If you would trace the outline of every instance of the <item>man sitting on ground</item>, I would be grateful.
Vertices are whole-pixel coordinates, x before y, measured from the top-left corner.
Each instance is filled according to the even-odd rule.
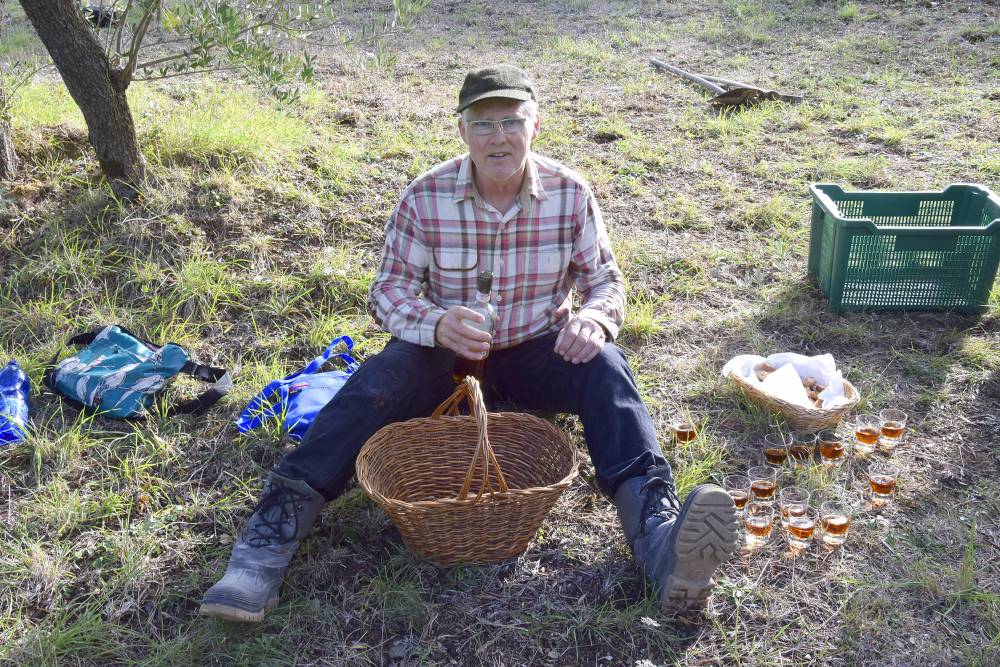
[[[319,414],[301,444],[281,461],[265,483],[263,496],[234,547],[226,574],[204,596],[201,612],[229,620],[258,622],[275,603],[288,563],[325,503],[344,492],[354,472],[354,462],[366,439],[388,423],[429,415],[454,389],[452,371],[457,355],[470,360],[486,357],[483,389],[487,406],[500,402],[533,410],[579,414],[599,487],[615,502],[628,541],[643,572],[659,586],[665,608],[702,601],[713,587],[712,574],[736,547],[736,515],[731,497],[717,485],[698,486],[681,505],[648,413],[623,354],[613,342],[624,317],[624,286],[593,192],[580,176],[559,163],[530,152],[541,123],[533,84],[524,72],[508,65],[469,72],[459,94],[459,133],[470,151],[433,168],[410,183],[387,223],[382,263],[369,295],[373,316],[393,336],[382,351],[362,364],[334,399]],[[484,318],[464,305],[474,303],[478,275],[492,270],[498,322],[492,335],[473,326]],[[582,307],[571,313],[573,288],[579,292]]]

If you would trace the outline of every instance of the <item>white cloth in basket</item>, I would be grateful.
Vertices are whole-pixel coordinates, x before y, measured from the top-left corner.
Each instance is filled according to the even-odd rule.
[[[723,377],[728,377],[733,372],[772,396],[803,407],[815,407],[808,397],[801,381],[810,376],[826,388],[819,395],[825,409],[835,408],[850,402],[845,393],[842,373],[836,367],[835,361],[831,353],[809,357],[801,354],[784,352],[773,354],[765,358],[757,355],[738,355],[725,364],[722,370]],[[763,361],[777,369],[761,382],[757,378],[753,369]]]

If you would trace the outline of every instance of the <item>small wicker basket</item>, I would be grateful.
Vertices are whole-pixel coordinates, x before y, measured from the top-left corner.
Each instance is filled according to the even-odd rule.
[[[365,443],[356,462],[356,473],[361,487],[388,513],[410,551],[443,565],[496,562],[523,553],[552,506],[578,473],[577,450],[565,434],[547,421],[521,413],[487,413],[478,381],[470,377],[428,418],[419,418],[383,427]],[[459,416],[458,409],[464,399],[470,404],[471,416]]]
[[[833,408],[806,407],[791,403],[775,397],[765,392],[734,372],[728,376],[740,388],[747,399],[773,412],[781,414],[794,429],[812,432],[834,427],[843,419],[846,414],[856,406],[860,399],[859,391],[848,381],[844,379],[844,393],[849,402]]]

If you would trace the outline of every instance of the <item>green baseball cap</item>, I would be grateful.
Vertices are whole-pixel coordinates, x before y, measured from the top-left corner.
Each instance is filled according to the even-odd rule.
[[[510,65],[493,66],[470,71],[466,76],[459,94],[459,102],[457,110],[460,113],[471,105],[484,99],[493,98],[504,98],[522,101],[536,100],[534,84],[523,70]]]

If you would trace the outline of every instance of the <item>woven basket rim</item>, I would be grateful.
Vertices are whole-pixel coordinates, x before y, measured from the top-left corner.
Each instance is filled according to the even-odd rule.
[[[563,478],[548,485],[511,489],[506,492],[486,492],[478,499],[471,495],[463,501],[453,497],[444,497],[430,500],[410,501],[388,497],[369,487],[369,479],[359,477],[358,481],[366,493],[379,504],[400,510],[440,508],[445,505],[457,508],[530,496],[536,496],[557,491],[561,492],[568,488],[572,482],[579,474],[580,457],[577,448],[563,431],[550,422],[528,413],[508,411],[492,412],[486,411],[487,419],[495,417],[515,417],[520,420],[527,419],[537,422],[549,429],[567,446],[572,458],[570,470]],[[430,422],[437,422],[443,419],[459,421],[476,421],[472,415],[441,415],[437,417],[417,417],[405,421],[388,424],[377,432],[397,430],[404,427],[411,427]],[[363,450],[358,456],[365,455]]]
[[[365,488],[369,495],[380,504],[384,504],[401,509],[423,509],[448,505],[456,507],[463,507],[516,498],[520,496],[532,496],[551,492],[557,490],[565,490],[578,475],[579,462],[575,459],[571,472],[561,480],[550,485],[538,487],[530,487],[522,489],[510,489],[506,493],[496,492],[491,493],[486,492],[477,500],[473,495],[463,501],[456,498],[441,498],[432,500],[414,501],[406,501],[394,498],[390,498],[372,490]]]
[[[746,392],[768,404],[776,406],[790,412],[803,413],[819,417],[836,415],[852,408],[860,401],[860,394],[855,386],[844,378],[845,394],[849,402],[833,408],[822,408],[801,406],[773,396],[763,391],[735,372],[731,372],[728,377]]]

